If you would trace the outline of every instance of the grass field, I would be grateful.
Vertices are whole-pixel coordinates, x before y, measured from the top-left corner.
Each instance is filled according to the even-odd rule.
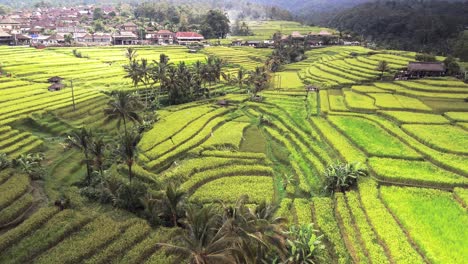
[[[307,50],[307,60],[285,66],[278,74],[272,87],[259,93],[263,100],[251,101],[245,92],[223,82],[212,85],[209,89],[222,91],[226,94],[181,105],[166,106],[157,111],[159,119],[141,138],[134,167],[135,177],[149,186],[152,194],[165,184],[172,183],[187,193],[188,200],[208,204],[221,200],[234,204],[241,195],[249,195],[250,207],[265,200],[280,205],[279,215],[288,219],[290,224],[313,224],[323,237],[327,250],[321,253],[328,263],[462,263],[466,260],[468,167],[467,159],[468,117],[468,86],[452,77],[403,81],[380,81],[376,66],[380,60],[388,60],[392,71],[402,68],[414,58],[414,53],[382,50],[372,53],[368,48],[338,46]],[[88,59],[74,57],[70,48],[38,49],[1,46],[2,68],[13,77],[0,77],[0,151],[12,158],[31,152],[45,152],[46,176],[41,182],[11,169],[0,170],[0,263],[170,263],[174,261],[156,243],[170,242],[177,228],[156,228],[134,214],[90,201],[81,196],[77,184],[84,179],[85,170],[80,152],[63,148],[63,140],[71,130],[85,126],[93,128],[96,134],[105,138],[118,133],[115,122],[105,122],[104,110],[110,98],[104,92],[120,89],[142,90],[123,78],[124,47],[78,48]],[[239,67],[251,70],[264,64],[271,50],[240,47],[216,46],[192,55],[183,47],[137,47],[138,57],[154,60],[165,52],[174,63],[183,61],[189,64],[213,54],[227,61],[224,72],[234,74]],[[361,163],[370,176],[360,180],[356,189],[330,197],[323,194],[324,169],[336,161]],[[249,23],[257,37],[264,37],[277,31],[317,32],[323,29],[290,23],[269,21]],[[56,75],[63,76],[67,85],[73,79],[76,109],[72,109],[70,86],[59,92],[48,92],[46,79]],[[72,207],[60,212],[52,203],[65,194],[71,198]],[[108,170],[117,177],[123,177],[123,163]],[[304,87],[308,84],[320,87],[320,92],[306,94]],[[222,98],[230,103],[225,107],[217,104]]]

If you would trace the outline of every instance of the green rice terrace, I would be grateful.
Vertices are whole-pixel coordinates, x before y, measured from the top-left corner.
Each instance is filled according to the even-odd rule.
[[[76,48],[84,57],[75,56],[72,48],[48,48],[43,50],[20,47],[0,47],[1,68],[4,73],[0,78],[0,153],[20,164],[0,170],[0,263],[171,263],[177,259],[163,243],[174,244],[181,228],[160,224],[166,220],[150,210],[158,210],[158,206],[151,206],[165,186],[177,186],[177,192],[184,193],[186,201],[205,205],[219,202],[235,205],[241,196],[248,195],[247,207],[254,208],[266,201],[280,206],[275,216],[287,219],[289,225],[313,224],[325,247],[319,251],[320,263],[466,263],[468,256],[468,85],[454,78],[431,78],[403,81],[381,81],[381,72],[376,69],[380,61],[387,60],[389,68],[384,77],[390,76],[413,60],[416,53],[387,50],[376,51],[361,47],[333,46],[306,51],[307,59],[287,65],[272,77],[270,89],[261,90],[253,101],[242,82],[211,81],[205,85],[211,97],[191,102],[168,106],[168,94],[161,93],[162,107],[151,114],[156,122],[143,132],[132,155],[133,181],[148,190],[140,196],[145,208],[137,212],[118,208],[112,205],[121,202],[117,197],[101,202],[89,198],[93,190],[81,187],[88,171],[85,163],[107,169],[96,173],[110,178],[105,181],[95,176],[96,186],[105,184],[107,189],[119,193],[127,190],[114,184],[128,178],[127,162],[108,164],[93,153],[100,153],[96,143],[85,159],[82,149],[66,147],[67,137],[84,127],[93,131],[95,137],[111,144],[124,130],[120,120],[108,120],[107,108],[112,100],[112,91],[123,90],[137,94],[143,104],[152,90],[141,83],[134,85],[122,66],[127,65],[126,49],[122,47],[94,48]],[[163,52],[175,64],[183,62],[190,67],[213,56],[224,60],[223,74],[235,76],[240,69],[252,70],[264,64],[272,50],[243,47],[219,47],[206,47],[198,53],[189,53],[186,47],[135,47],[138,59],[158,60]],[[359,178],[356,188],[330,195],[324,194],[325,172],[329,165],[339,163],[359,164],[369,175]],[[39,179],[30,176],[25,156],[43,152],[43,176]],[[59,76],[66,87],[58,91],[48,91],[48,78]],[[306,92],[307,85],[321,88],[318,92]],[[129,194],[134,198],[139,189]]]

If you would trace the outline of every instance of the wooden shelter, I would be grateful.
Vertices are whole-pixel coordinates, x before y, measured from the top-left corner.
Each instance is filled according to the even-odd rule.
[[[50,86],[49,86],[48,90],[51,91],[58,91],[62,90],[65,86],[64,84],[60,83],[54,83]]]
[[[407,77],[410,78],[436,77],[444,76],[446,72],[446,69],[444,63],[440,62],[411,62],[408,64],[407,73]]]

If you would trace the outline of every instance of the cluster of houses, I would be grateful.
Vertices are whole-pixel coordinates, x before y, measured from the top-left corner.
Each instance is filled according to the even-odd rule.
[[[345,38],[341,38],[326,30],[323,30],[317,33],[315,32],[311,32],[307,34],[302,34],[296,30],[289,35],[281,35],[277,41],[288,43],[305,43],[312,47],[316,46],[333,45],[357,46],[362,44],[358,41],[351,40],[351,36],[346,36]],[[243,41],[242,39],[238,39],[231,42],[233,46],[239,46],[262,47],[269,47],[275,44],[275,40],[270,40],[256,41],[252,40],[248,41]]]
[[[0,45],[22,45],[45,46],[58,46],[68,44],[92,46],[107,45],[123,45],[152,44],[167,45],[174,44],[187,45],[204,41],[204,37],[196,32],[173,32],[166,30],[156,30],[153,28],[147,28],[141,29],[134,23],[130,21],[123,24],[109,25],[112,33],[100,32],[90,32],[92,22],[93,10],[93,6],[79,6],[81,7],[63,8],[49,8],[43,9],[39,8],[34,11],[17,11],[5,17],[0,17]],[[105,7],[100,7],[104,15],[112,13],[116,14],[117,10],[113,7]]]

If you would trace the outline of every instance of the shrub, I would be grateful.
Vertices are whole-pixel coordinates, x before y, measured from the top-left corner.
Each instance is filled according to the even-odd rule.
[[[317,256],[317,251],[325,249],[325,247],[322,242],[323,235],[319,236],[317,235],[318,231],[313,229],[313,224],[305,224],[300,226],[291,226],[287,233],[288,237],[287,241],[288,257],[289,255],[288,261],[291,263],[315,263]]]
[[[10,161],[5,153],[0,153],[0,170],[6,169],[6,168],[10,167],[11,163],[11,161]]]
[[[365,176],[367,176],[367,172],[361,168],[360,163],[345,163],[347,164],[340,163],[336,163],[328,166],[325,171],[324,176],[325,176],[324,189],[327,193],[344,192],[350,189],[356,185],[358,178]]]

